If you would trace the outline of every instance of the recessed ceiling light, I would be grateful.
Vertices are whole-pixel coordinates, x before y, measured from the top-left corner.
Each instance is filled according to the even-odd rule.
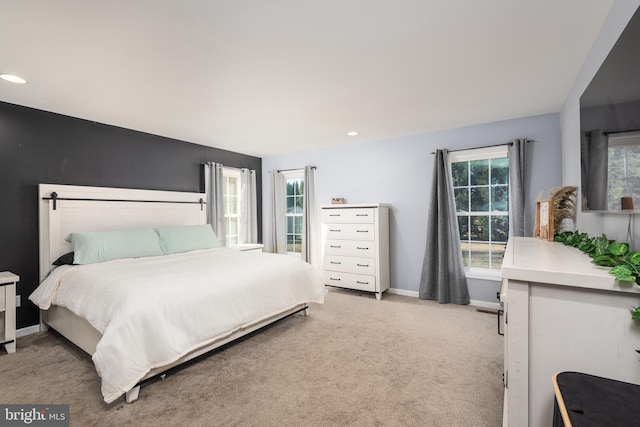
[[[358,136],[359,134],[359,132],[355,131],[351,131],[346,134],[349,136]]]
[[[20,77],[14,75],[8,74],[0,74],[0,78],[13,83],[24,84],[28,82],[24,79]]]

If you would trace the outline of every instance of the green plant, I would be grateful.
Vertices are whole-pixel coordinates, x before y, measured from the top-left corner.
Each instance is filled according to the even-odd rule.
[[[589,237],[587,233],[573,232],[566,231],[555,235],[553,240],[577,248],[591,256],[593,263],[600,266],[611,267],[610,273],[619,281],[640,284],[640,252],[634,251],[629,251],[628,243],[623,243],[610,240],[604,234],[599,237]],[[632,320],[640,320],[640,307],[635,307],[632,316]],[[636,350],[639,354],[640,350]]]

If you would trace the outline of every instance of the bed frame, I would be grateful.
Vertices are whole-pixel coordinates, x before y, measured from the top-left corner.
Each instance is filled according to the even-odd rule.
[[[206,224],[206,206],[201,193],[194,193],[79,186],[39,184],[40,280],[45,279],[54,260],[73,249],[65,239],[71,232],[121,230],[132,228]],[[281,319],[299,312],[308,315],[308,304],[299,304],[269,318],[248,324],[210,340],[175,362],[152,370],[135,386],[124,394],[126,402],[131,403],[138,398],[142,382]],[[63,307],[53,306],[48,310],[41,310],[41,331],[47,331],[49,326],[90,355],[94,354],[102,334],[85,320]]]

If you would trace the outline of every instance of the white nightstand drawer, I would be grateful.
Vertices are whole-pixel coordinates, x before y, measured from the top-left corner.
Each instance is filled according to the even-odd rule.
[[[6,291],[5,290],[5,286],[0,286],[0,311],[4,311],[6,307],[5,295]]]
[[[327,255],[324,259],[324,264],[323,266],[325,270],[346,272],[360,274],[375,274],[375,260],[371,258],[348,257]]]
[[[356,208],[346,209],[339,208],[335,209],[322,209],[322,221],[325,223],[373,223],[375,213],[373,208]]]
[[[356,256],[363,257],[369,257],[373,258],[375,255],[375,247],[372,241],[337,240],[329,240],[325,243],[324,254],[329,255]]]
[[[376,285],[375,276],[363,275],[341,272],[325,271],[323,275],[325,285],[341,287],[365,291],[376,292]]]
[[[371,241],[375,240],[375,224],[362,223],[364,224],[325,224],[326,230],[325,238],[331,240],[337,239],[348,240],[366,240]]]

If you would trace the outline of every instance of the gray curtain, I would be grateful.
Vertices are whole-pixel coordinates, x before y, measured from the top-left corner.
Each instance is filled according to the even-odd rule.
[[[212,227],[222,245],[226,246],[226,236],[224,220],[224,212],[223,189],[224,182],[223,173],[223,165],[218,163],[210,162],[205,165],[205,185],[207,209],[207,221]]]
[[[435,162],[430,205],[428,213],[427,230],[427,241],[419,292],[419,298],[424,299],[436,300],[441,303],[469,304],[470,300],[460,245],[460,238],[447,150],[437,150],[435,154]]]
[[[608,184],[608,136],[601,130],[595,130],[581,134],[581,160],[582,195],[589,210],[608,210],[607,190]]]
[[[270,198],[271,206],[270,211],[269,238],[265,250],[266,252],[286,254],[286,227],[284,207],[285,207],[284,192],[284,175],[275,169],[270,172]]]
[[[525,223],[526,177],[527,149],[528,143],[528,139],[517,139],[512,141],[508,149],[509,167],[509,217],[510,221],[509,236],[520,236],[531,235],[531,231],[527,232],[528,228]]]
[[[305,166],[304,173],[304,186],[303,209],[303,225],[302,248],[302,259],[310,264],[315,265],[315,261],[316,256],[314,248],[316,241],[317,230],[316,213],[315,180],[315,166]]]
[[[257,230],[257,203],[256,180],[256,175],[254,170],[243,168],[241,171],[240,213],[239,236],[239,243],[255,243],[258,241]]]

